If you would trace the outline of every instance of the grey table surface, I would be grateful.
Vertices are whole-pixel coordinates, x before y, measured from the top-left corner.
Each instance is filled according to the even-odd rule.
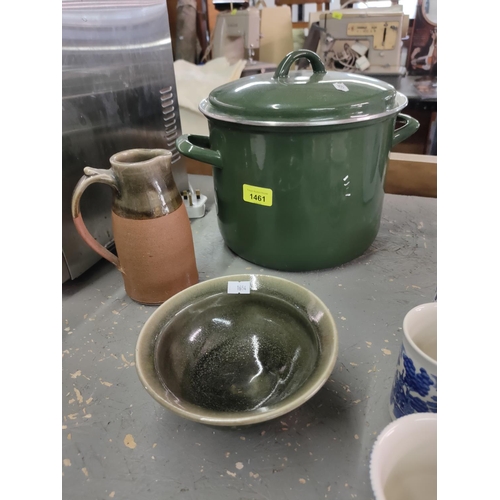
[[[336,366],[324,387],[306,403],[283,417],[254,426],[234,428],[213,427],[185,420],[164,409],[149,396],[139,382],[134,364],[134,349],[140,329],[156,308],[135,304],[125,293],[120,274],[111,264],[101,261],[78,279],[63,284],[62,325],[62,491],[64,500],[113,499],[245,500],[368,499],[373,498],[369,477],[369,455],[376,437],[390,421],[388,410],[389,394],[402,338],[401,326],[405,314],[412,307],[433,300],[436,290],[436,199],[386,195],[379,234],[372,246],[363,256],[343,266],[319,272],[287,273],[260,268],[237,257],[224,244],[218,229],[210,177],[191,176],[191,183],[209,197],[208,210],[204,218],[191,221],[201,281],[220,276],[241,273],[260,273],[283,277],[306,287],[319,296],[329,308],[339,328],[340,346]]]

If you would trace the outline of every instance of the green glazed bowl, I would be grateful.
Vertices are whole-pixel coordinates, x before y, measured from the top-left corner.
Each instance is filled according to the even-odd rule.
[[[306,288],[284,279],[270,276],[246,274],[221,277],[203,282],[187,288],[165,302],[154,312],[142,329],[136,345],[136,366],[139,378],[148,393],[164,407],[185,418],[206,424],[222,426],[241,426],[270,420],[293,410],[313,396],[327,380],[333,369],[338,353],[338,332],[332,316],[323,302]],[[250,282],[250,294],[228,294],[228,282]]]

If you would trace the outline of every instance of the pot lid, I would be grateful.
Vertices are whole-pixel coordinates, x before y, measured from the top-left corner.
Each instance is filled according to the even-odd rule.
[[[407,98],[388,83],[367,76],[337,71],[327,72],[319,56],[314,52],[304,49],[292,52],[283,59],[273,75],[266,73],[242,78],[214,89],[209,96],[200,103],[199,109],[207,117],[223,121],[253,125],[282,126],[313,125],[327,125],[365,121],[396,113],[406,106]],[[292,64],[299,58],[305,58],[310,61],[313,71],[289,71]]]

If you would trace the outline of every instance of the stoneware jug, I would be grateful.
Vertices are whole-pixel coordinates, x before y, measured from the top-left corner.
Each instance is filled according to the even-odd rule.
[[[192,233],[187,212],[172,175],[171,166],[171,152],[163,149],[132,149],[117,153],[110,158],[111,169],[84,168],[84,175],[75,187],[72,199],[72,215],[77,230],[86,243],[100,255],[115,265],[122,274],[126,292],[131,299],[144,304],[160,304],[180,291],[199,282]],[[113,189],[112,212],[112,227],[118,257],[98,243],[87,230],[80,211],[80,199],[87,186],[98,182],[110,185]]]

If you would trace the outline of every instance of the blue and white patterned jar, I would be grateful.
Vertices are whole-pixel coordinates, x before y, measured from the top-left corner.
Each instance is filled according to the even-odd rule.
[[[437,413],[437,301],[415,307],[405,315],[403,326],[403,339],[395,376],[390,396],[390,412],[393,420],[408,414],[428,412]]]

